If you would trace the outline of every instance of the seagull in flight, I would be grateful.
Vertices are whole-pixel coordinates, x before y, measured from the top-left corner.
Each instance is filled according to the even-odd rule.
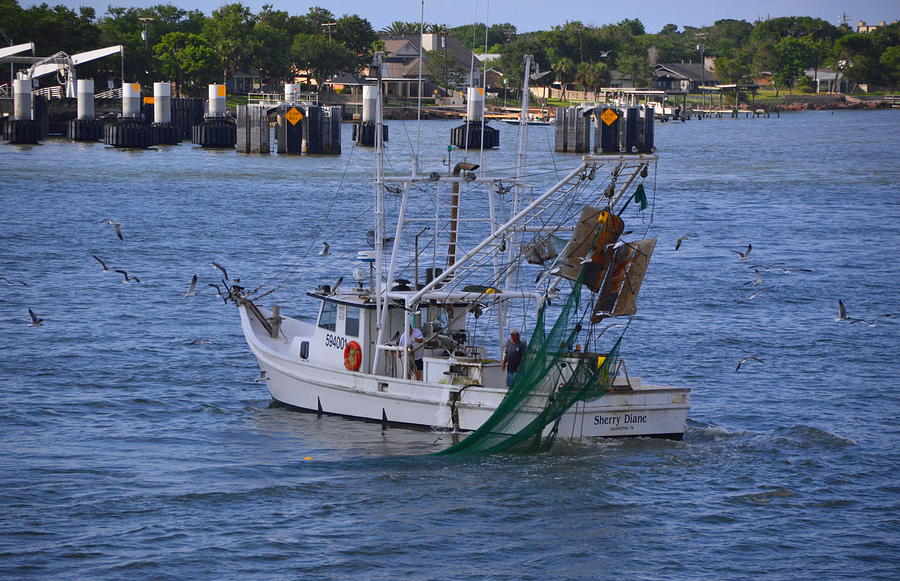
[[[674,250],[677,251],[681,246],[684,241],[688,239],[688,236],[681,236],[676,239],[675,244]]]
[[[769,265],[765,265],[759,264],[750,266],[750,268],[756,269],[760,269],[764,271],[768,272],[777,267],[785,265],[785,263],[776,262]]]
[[[17,285],[22,286],[29,286],[27,283],[21,280],[11,280],[4,277],[0,277],[0,280],[4,281],[4,283],[8,286],[13,286]]]
[[[101,221],[112,226],[115,228],[116,234],[119,239],[120,240],[124,241],[123,231],[120,223],[114,220],[110,219],[106,219]]]
[[[866,320],[862,319],[850,319],[850,324],[857,323],[865,323],[870,327],[874,327],[879,319],[889,317],[892,315],[888,314],[880,314],[871,321]]]
[[[742,260],[748,260],[750,256],[752,249],[752,244],[748,244],[747,248],[744,252],[736,251],[732,250],[731,252],[733,252],[739,255],[741,261]]]
[[[738,371],[741,367],[741,366],[750,361],[754,361],[759,363],[763,363],[764,362],[760,359],[752,356],[748,356],[741,359],[737,364],[735,371]]]
[[[95,260],[100,264],[103,272],[109,272],[110,270],[106,262],[97,256],[96,255],[92,255]]]
[[[839,312],[838,317],[835,321],[846,321],[851,320],[847,317],[845,305],[840,298],[838,301]]]
[[[323,241],[323,247],[319,254],[321,256],[326,256],[330,255],[330,244],[327,242]]]
[[[129,276],[125,270],[118,269],[114,271],[121,274],[124,276],[123,284],[127,284],[133,281],[139,283],[142,281],[136,276]]]
[[[738,301],[738,304],[750,301],[754,299],[760,294],[774,287],[767,287],[762,289],[761,289],[753,293],[744,299]]]
[[[607,326],[603,328],[597,337],[598,339],[603,336],[606,332],[613,328],[619,327],[623,327],[626,325],[617,323],[618,324],[612,324]]]
[[[42,326],[43,320],[36,315],[31,309],[28,309],[29,314],[31,319],[31,322],[29,326],[37,327],[38,326]]]
[[[758,285],[763,283],[763,280],[760,274],[760,270],[755,270],[755,276],[754,280],[750,281],[744,283],[744,285],[750,284],[754,285]]]
[[[227,280],[229,279],[228,274],[226,268],[219,264],[215,262],[211,262],[210,264],[214,267],[218,269],[222,272],[225,279]]]
[[[783,272],[785,274],[789,274],[795,271],[782,267],[778,266],[780,267],[775,267],[771,270],[779,270]],[[812,272],[811,270],[807,269],[797,269],[798,271],[803,272]]]
[[[195,290],[198,278],[196,274],[194,274],[187,290],[183,295],[183,298],[188,298],[192,297],[196,295],[196,290]]]

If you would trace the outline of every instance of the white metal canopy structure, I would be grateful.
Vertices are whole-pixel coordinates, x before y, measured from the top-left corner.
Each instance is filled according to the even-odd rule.
[[[122,45],[116,45],[68,56],[68,59],[72,65],[77,65],[110,55],[120,53],[124,50]],[[61,64],[69,64],[61,61],[55,56],[47,58],[54,59],[54,62],[39,63],[35,65],[30,69],[29,74],[30,78],[37,78],[57,71]]]
[[[34,54],[34,43],[26,43],[22,44],[0,48],[0,59],[1,59],[24,52],[30,51]]]

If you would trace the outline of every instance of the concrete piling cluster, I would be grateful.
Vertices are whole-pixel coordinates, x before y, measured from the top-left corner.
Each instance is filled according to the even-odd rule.
[[[208,86],[208,109],[206,115],[201,123],[193,127],[192,134],[192,143],[208,148],[229,148],[234,147],[237,141],[236,124],[230,119],[226,117],[226,106],[225,102],[226,92],[226,85],[217,84]]]
[[[151,127],[155,133],[155,139],[157,144],[171,145],[176,145],[181,142],[182,134],[181,129],[172,123],[172,108],[171,87],[171,83],[162,83],[154,82],[153,111],[153,120]]]
[[[275,110],[277,150],[278,154],[341,154],[341,128],[342,108],[338,106],[320,106],[308,103],[299,104],[281,104]],[[265,119],[259,122],[266,122],[266,131],[269,128]],[[249,129],[255,133],[255,128]]]
[[[499,148],[499,131],[484,122],[484,90],[479,87],[468,87],[467,92],[467,110],[466,123],[451,130],[451,145],[462,149]]]
[[[376,125],[377,89],[376,85],[364,85],[362,88],[362,117],[361,122],[353,124],[352,137],[353,141],[362,146],[371,147],[375,147]],[[387,143],[389,134],[387,125],[382,122],[382,141]]]
[[[94,81],[90,79],[78,79],[76,83],[77,113],[77,118],[68,122],[67,127],[67,138],[77,141],[98,141],[104,133],[101,123],[95,118],[94,101]]]
[[[30,79],[16,79],[13,83],[14,107],[13,119],[7,125],[5,138],[11,143],[22,144],[37,143],[42,134],[39,122],[35,120],[33,113],[32,83]]]
[[[585,105],[565,108],[557,108],[555,126],[555,151],[562,153],[593,153],[616,154],[651,153],[655,151],[654,138],[654,109],[650,107],[611,107],[604,105]],[[593,132],[593,146],[591,137]]]

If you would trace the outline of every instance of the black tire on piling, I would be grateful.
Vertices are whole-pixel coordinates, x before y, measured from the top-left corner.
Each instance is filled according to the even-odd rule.
[[[182,140],[181,129],[179,126],[169,123],[154,123],[150,126],[156,131],[156,144],[165,145],[178,145]]]
[[[106,125],[104,131],[104,143],[113,147],[122,148],[145,149],[155,145],[155,130],[145,121],[138,119],[123,119]]]
[[[5,138],[12,144],[35,144],[39,143],[40,133],[40,127],[39,122],[32,120],[13,120],[8,122]]]
[[[77,141],[98,141],[103,135],[103,127],[99,120],[93,119],[74,119],[67,122],[67,135],[69,139]]]
[[[210,118],[205,120],[201,123],[193,127],[192,136],[192,142],[206,148],[233,148],[237,141],[237,137],[236,124],[228,119],[222,118]]]

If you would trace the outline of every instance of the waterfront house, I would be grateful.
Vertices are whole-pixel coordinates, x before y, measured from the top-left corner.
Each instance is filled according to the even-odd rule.
[[[707,59],[706,66],[702,66],[698,63],[659,63],[654,68],[656,89],[674,92],[696,92],[700,86],[710,86],[720,83],[713,68],[713,59]]]
[[[459,85],[480,86],[481,62],[456,37],[436,34],[426,34],[421,37],[423,53],[421,65],[422,77],[427,82],[423,94],[429,97],[437,86],[443,86],[445,79],[433,76],[429,70],[429,61],[436,58],[445,61],[445,76],[449,85],[457,84],[449,82],[454,69],[463,72]],[[402,35],[400,36],[382,36],[385,52],[383,77],[386,95],[401,97],[417,97],[420,63],[420,35]],[[370,71],[367,76],[374,79],[374,72]]]

